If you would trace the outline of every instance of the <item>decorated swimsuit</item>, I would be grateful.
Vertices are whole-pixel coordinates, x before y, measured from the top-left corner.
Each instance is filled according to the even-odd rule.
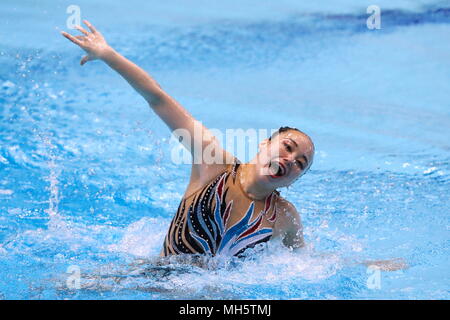
[[[176,214],[172,221],[164,243],[162,255],[166,256],[180,254],[200,254],[238,256],[248,248],[253,247],[257,244],[268,241],[271,237],[274,224],[276,220],[276,201],[279,194],[276,190],[263,199],[259,200],[251,199],[243,190],[239,180],[240,164],[236,161],[227,167],[224,172],[220,174],[209,183],[192,194],[182,199]]]

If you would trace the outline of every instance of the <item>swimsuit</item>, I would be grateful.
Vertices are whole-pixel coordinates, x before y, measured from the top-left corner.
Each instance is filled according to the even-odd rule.
[[[268,241],[272,235],[272,230],[276,220],[276,201],[279,193],[274,191],[262,200],[250,199],[242,189],[239,178],[236,178],[240,164],[235,160],[234,165],[229,165],[226,169],[209,183],[189,196],[182,199],[176,214],[172,221],[164,243],[162,255],[166,256],[180,254],[199,254],[239,256],[248,248],[253,247],[257,244]]]

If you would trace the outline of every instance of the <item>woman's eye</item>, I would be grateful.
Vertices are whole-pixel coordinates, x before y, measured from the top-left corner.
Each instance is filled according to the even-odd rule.
[[[297,166],[301,168],[303,171],[303,166],[302,162],[301,162],[297,160],[296,162]]]
[[[292,149],[290,145],[286,143],[284,143],[285,146],[288,151],[290,152]]]

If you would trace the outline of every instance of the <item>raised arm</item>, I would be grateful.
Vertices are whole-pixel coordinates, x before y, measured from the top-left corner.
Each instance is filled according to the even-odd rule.
[[[80,26],[75,27],[84,35],[74,36],[62,31],[62,35],[86,51],[87,55],[82,58],[80,64],[83,65],[89,61],[98,59],[103,61],[122,76],[148,103],[153,110],[166,124],[174,134],[178,134],[180,129],[187,131],[191,139],[183,139],[181,142],[190,152],[193,158],[193,168],[191,177],[191,181],[203,178],[207,179],[215,174],[217,170],[222,168],[212,167],[204,164],[202,156],[205,148],[214,143],[214,150],[223,156],[222,164],[228,163],[232,156],[226,152],[221,148],[220,144],[207,128],[193,118],[193,116],[174,99],[165,92],[153,78],[141,68],[118,53],[113,48],[109,46],[100,32],[91,24],[85,20],[83,21],[90,30],[90,33]]]

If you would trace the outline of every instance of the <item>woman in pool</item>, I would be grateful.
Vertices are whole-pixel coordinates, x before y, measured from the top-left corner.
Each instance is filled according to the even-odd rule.
[[[99,59],[103,61],[125,78],[136,91],[142,95],[156,113],[174,133],[181,128],[190,132],[191,141],[182,141],[183,145],[191,152],[193,159],[190,181],[167,234],[161,254],[165,256],[183,253],[197,253],[238,255],[247,248],[275,237],[282,237],[285,245],[295,248],[303,246],[302,224],[298,213],[294,206],[279,195],[276,188],[288,186],[307,171],[312,164],[314,153],[314,145],[307,135],[296,129],[285,127],[261,143],[258,155],[248,163],[242,164],[221,147],[217,141],[207,129],[197,121],[178,103],[171,97],[142,69],[122,56],[109,46],[102,35],[88,21],[84,21],[90,32],[79,26],[75,27],[84,35],[74,36],[62,31],[64,36],[87,52],[81,61],[81,66],[89,61]],[[203,151],[213,145],[216,163],[208,164],[203,160]],[[193,134],[196,126],[200,127],[202,134]],[[197,145],[201,148],[191,147]]]
[[[242,164],[230,154],[222,148],[210,131],[194,118],[178,103],[171,97],[142,69],[122,56],[109,46],[102,35],[88,21],[84,21],[90,32],[79,26],[75,27],[84,35],[74,36],[62,31],[62,35],[86,51],[87,55],[81,59],[81,66],[89,61],[98,59],[103,61],[120,74],[149,104],[153,110],[176,135],[179,130],[187,131],[190,138],[186,139],[180,136],[180,141],[191,153],[193,160],[190,181],[166,236],[161,255],[166,256],[185,253],[190,254],[228,255],[237,256],[241,254],[248,248],[277,237],[281,237],[284,244],[291,248],[301,248],[304,244],[301,219],[294,205],[281,197],[276,189],[288,186],[307,172],[313,162],[314,152],[314,145],[309,136],[295,128],[282,127],[269,138],[260,143],[258,155],[248,163]],[[215,163],[204,161],[204,150],[214,150]],[[202,135],[193,134],[199,127]]]

